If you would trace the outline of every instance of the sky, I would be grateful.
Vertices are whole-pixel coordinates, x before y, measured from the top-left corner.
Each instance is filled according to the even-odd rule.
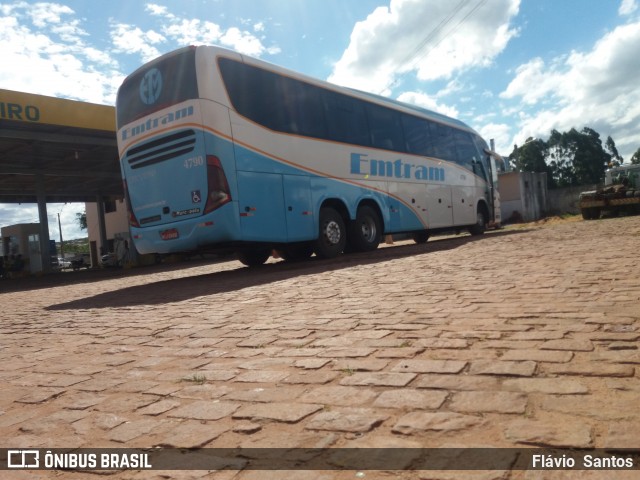
[[[461,119],[487,139],[495,139],[497,152],[507,155],[529,137],[547,139],[552,129],[563,131],[587,126],[599,132],[604,142],[610,134],[626,162],[640,146],[640,60],[640,0],[168,0],[138,1],[122,0],[68,0],[56,2],[0,1],[0,88],[104,104],[114,106],[117,89],[127,75],[154,57],[186,45],[215,44],[324,80],[401,100]],[[49,204],[50,238],[59,238],[57,214],[61,216],[64,239],[87,236],[75,222],[76,213],[84,210],[84,204]],[[0,205],[0,226],[38,221],[36,206]]]

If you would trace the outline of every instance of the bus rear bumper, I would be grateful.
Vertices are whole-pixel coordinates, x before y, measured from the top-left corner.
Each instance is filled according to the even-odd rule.
[[[131,227],[131,237],[137,251],[141,254],[165,254],[198,251],[208,247],[213,248],[217,244],[222,244],[235,241],[239,238],[239,232],[232,226],[225,224],[224,218],[219,219],[202,217],[199,219],[192,219],[160,225],[145,227]]]

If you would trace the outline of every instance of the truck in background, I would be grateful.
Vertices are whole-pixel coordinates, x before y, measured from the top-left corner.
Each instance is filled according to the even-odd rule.
[[[594,191],[581,192],[579,199],[579,205],[582,215],[585,220],[599,219],[603,215],[616,216],[621,213],[640,214],[640,164],[627,164],[605,170],[605,184]]]

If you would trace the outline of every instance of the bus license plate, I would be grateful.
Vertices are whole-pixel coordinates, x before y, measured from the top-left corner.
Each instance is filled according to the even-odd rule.
[[[164,240],[171,240],[179,238],[179,234],[177,229],[170,229],[160,232],[161,239]]]

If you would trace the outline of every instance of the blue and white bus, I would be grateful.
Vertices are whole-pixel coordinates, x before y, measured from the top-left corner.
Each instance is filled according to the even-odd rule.
[[[323,82],[216,46],[185,47],[150,62],[126,78],[117,94],[118,146],[129,211],[132,240],[140,254],[234,249],[244,265],[262,265],[274,250],[286,259],[301,259],[315,255],[329,259],[345,251],[370,251],[377,248],[383,234],[408,233],[420,244],[436,231],[468,229],[472,234],[482,234],[489,223],[500,223],[496,165],[500,158],[474,130],[460,121],[410,105]]]

